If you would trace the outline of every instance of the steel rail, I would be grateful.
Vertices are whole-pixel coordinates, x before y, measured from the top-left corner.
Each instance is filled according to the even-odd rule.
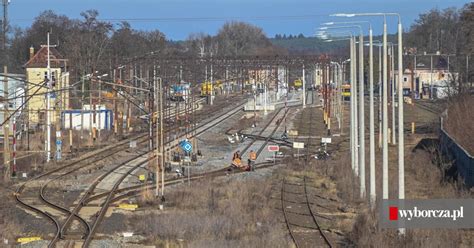
[[[106,212],[110,204],[110,202],[112,198],[115,194],[115,192],[119,186],[128,175],[132,173],[132,172],[148,162],[148,158],[145,161],[138,163],[121,176],[114,185],[112,189],[109,193],[97,216],[97,217],[93,223],[90,231],[86,237],[82,246],[83,247],[89,247],[90,244],[100,223],[105,215]],[[115,170],[128,163],[127,161],[126,163],[122,163],[122,164],[115,167],[107,173],[103,175],[102,179],[109,175],[109,174],[114,172]],[[84,194],[87,198],[89,191]]]
[[[281,205],[284,216],[285,222],[290,234],[291,239],[292,237],[293,242],[297,248],[300,247],[298,242],[290,226],[289,220],[288,216],[286,212],[286,208],[284,204],[284,190],[285,180],[283,180],[281,190]]]
[[[90,158],[96,156],[98,152],[93,152],[77,160],[60,167],[54,169],[40,174],[26,181],[20,185],[14,194],[17,202],[24,207],[33,211],[41,215],[50,220],[54,224],[56,228],[56,232],[54,236],[53,240],[57,239],[61,235],[59,221],[54,218],[51,214],[22,200],[20,197],[28,184],[34,181],[52,174],[67,168],[69,168],[81,163],[83,161]],[[47,247],[54,247],[55,242],[50,242]],[[119,142],[118,146],[119,145],[128,142],[128,138],[126,140]],[[114,146],[109,146],[98,150],[106,150],[109,148]],[[135,136],[130,139],[136,138]],[[116,146],[118,145],[113,145]]]
[[[304,192],[306,200],[306,203],[310,213],[313,221],[316,225],[318,229],[319,232],[323,238],[326,244],[331,248],[332,246],[329,240],[322,230],[317,220],[313,211],[312,210],[309,200],[307,191],[306,176],[303,178],[304,188]]]

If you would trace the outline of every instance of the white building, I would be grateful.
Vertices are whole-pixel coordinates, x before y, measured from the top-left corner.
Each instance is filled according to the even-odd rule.
[[[104,105],[100,106],[96,104],[96,109],[91,109],[89,105],[84,105],[84,110],[66,110],[61,112],[61,117],[63,128],[67,129],[71,129],[71,123],[72,125],[72,129],[77,130],[81,130],[82,127],[85,130],[89,130],[93,128],[104,130],[110,130],[113,124],[113,111],[106,109]]]
[[[7,74],[6,79],[7,77],[8,83],[8,89],[7,98],[9,99],[8,104],[8,109],[9,113],[7,116],[15,111],[16,109],[21,107],[25,100],[25,74]],[[3,101],[0,101],[0,124],[4,122],[5,118],[4,110],[4,106],[5,102],[3,100],[5,96],[4,88],[4,84],[5,76],[0,75],[0,97]],[[18,119],[20,115],[24,113],[24,108],[20,108],[15,114],[14,117]],[[12,117],[8,123],[11,132],[13,127],[12,123],[13,119]],[[3,136],[3,128],[4,127],[0,128],[0,132]]]
[[[451,86],[453,81],[458,78],[458,73],[452,73],[445,69],[435,69],[431,70],[430,68],[417,68],[416,70],[406,69],[403,74],[403,81],[404,95],[407,95],[414,91],[415,98],[427,99],[430,98],[441,98],[446,97],[449,91],[452,90]],[[398,71],[395,71],[395,82],[398,86]]]

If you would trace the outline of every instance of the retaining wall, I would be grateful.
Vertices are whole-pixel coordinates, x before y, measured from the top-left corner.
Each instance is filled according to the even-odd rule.
[[[457,143],[455,139],[444,129],[444,119],[446,119],[447,111],[445,111],[441,116],[441,120],[440,144],[441,152],[450,159],[454,161],[454,166],[456,166],[459,174],[463,179],[465,185],[469,188],[474,187],[474,157],[467,150]]]

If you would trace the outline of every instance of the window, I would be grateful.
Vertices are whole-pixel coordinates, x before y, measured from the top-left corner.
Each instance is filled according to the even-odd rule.
[[[403,78],[405,83],[406,82],[408,81],[408,78],[406,77]]]

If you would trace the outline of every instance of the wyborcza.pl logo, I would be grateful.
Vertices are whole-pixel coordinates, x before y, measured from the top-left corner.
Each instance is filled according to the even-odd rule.
[[[399,216],[402,219],[412,220],[414,218],[447,218],[451,219],[455,221],[459,218],[464,218],[463,209],[462,205],[459,210],[442,210],[424,209],[420,209],[416,206],[412,209],[400,209],[396,206],[389,206],[389,220],[395,221],[399,220]]]
[[[382,228],[469,228],[474,228],[474,199],[439,199],[435,200],[383,200],[380,214],[379,223]]]

